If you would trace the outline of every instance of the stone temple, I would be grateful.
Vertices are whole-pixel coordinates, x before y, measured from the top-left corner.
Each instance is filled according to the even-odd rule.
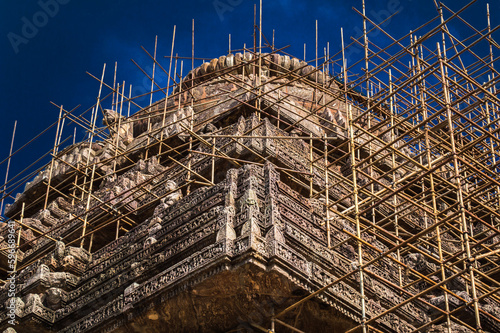
[[[460,110],[440,94],[445,103],[427,101],[438,91],[447,93],[447,83],[426,86],[400,78],[373,92],[351,88],[346,70],[335,75],[327,66],[311,66],[306,62],[277,52],[255,53],[248,50],[205,62],[182,79],[167,96],[129,117],[121,116],[119,108],[105,109],[98,103],[92,115],[90,139],[55,151],[54,158],[6,208],[6,217],[15,223],[17,250],[16,267],[1,271],[3,281],[9,277],[7,270],[16,271],[16,296],[10,298],[6,281],[0,294],[0,331],[5,333],[42,332],[495,332],[500,332],[498,205],[498,183],[492,163],[481,166],[465,152],[474,148],[476,161],[487,160],[480,146],[496,150],[499,132],[493,126],[474,134],[462,117],[478,122],[469,113],[482,107],[483,119],[498,119],[485,113],[498,107],[498,94],[479,87],[487,100],[464,100]],[[406,75],[410,77],[432,66],[445,82],[460,71],[442,71],[443,57],[424,63]],[[1,267],[9,267],[8,223],[1,228]],[[417,123],[433,117],[440,122]],[[414,97],[412,105],[404,91]],[[99,117],[104,127],[95,126]]]

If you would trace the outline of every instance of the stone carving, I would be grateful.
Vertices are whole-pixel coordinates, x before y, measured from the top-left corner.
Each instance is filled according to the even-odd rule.
[[[47,307],[53,310],[57,310],[61,308],[62,304],[61,305],[63,291],[61,290],[63,289],[51,287],[46,291],[44,296],[44,300],[47,305]]]
[[[238,326],[238,311],[249,313],[263,304],[272,304],[278,311],[301,297],[337,280],[294,314],[305,331],[318,331],[342,322],[346,330],[361,322],[361,295],[359,291],[359,261],[356,242],[349,239],[348,233],[355,234],[352,187],[348,181],[338,185],[342,177],[352,180],[353,162],[334,149],[326,166],[316,144],[311,157],[316,161],[311,170],[309,136],[329,136],[330,144],[345,147],[347,134],[346,104],[325,92],[338,90],[331,77],[298,59],[276,54],[262,54],[261,81],[263,85],[260,95],[241,87],[244,82],[251,88],[256,78],[256,55],[246,52],[220,56],[191,71],[173,96],[155,103],[128,119],[111,110],[105,109],[103,122],[110,134],[105,139],[75,144],[60,152],[52,165],[41,171],[7,210],[12,217],[19,213],[21,203],[34,203],[22,221],[33,229],[22,229],[21,238],[26,244],[43,232],[47,234],[24,247],[18,278],[19,297],[14,300],[21,330],[30,331],[30,321],[36,322],[41,332],[107,332],[122,330],[162,331],[166,326],[172,331],[230,331]],[[414,294],[428,287],[427,282],[416,282],[419,273],[439,282],[437,265],[420,252],[404,253],[402,259],[406,268],[400,281],[396,254],[392,253],[365,268],[366,313],[369,319],[403,302],[408,295],[388,290],[387,285],[407,284]],[[408,303],[371,323],[375,328],[389,332],[409,332],[439,315],[427,303],[444,310],[444,296],[438,288],[425,299]],[[45,193],[47,179],[57,189],[73,183],[74,170],[85,164],[96,164],[96,174],[87,211],[89,175],[80,175],[73,188],[49,196],[47,206],[35,202],[36,194]],[[382,192],[392,185],[392,175],[382,176],[391,166],[392,158],[379,160],[373,169],[361,168],[357,180],[359,186],[369,185],[369,172],[382,180],[373,189]],[[367,262],[387,251],[390,240],[373,232],[364,232],[360,237],[364,241],[362,259]],[[452,311],[472,299],[465,291],[468,280],[457,278],[446,285],[458,296],[448,298]],[[368,142],[383,155],[388,153],[381,142],[391,143],[391,134],[376,132],[377,141],[366,135],[359,135],[359,158],[364,158]],[[494,331],[500,327],[488,315],[499,317],[498,305],[494,299],[481,300],[481,317],[486,329]],[[402,229],[420,230],[427,223],[436,223],[416,209],[400,218]],[[332,248],[327,247],[325,195],[325,167],[329,172],[329,197],[334,204],[329,210]],[[0,295],[0,329],[10,333],[6,327],[7,287],[3,286]],[[380,205],[374,215],[390,215],[395,211],[391,205]],[[443,249],[457,252],[450,236],[443,233]],[[91,234],[79,247],[83,221]],[[395,205],[403,211],[410,210],[410,205],[399,197]],[[7,247],[7,228],[0,228],[0,243]],[[403,150],[395,159],[402,162],[415,153]],[[312,318],[307,325],[300,322],[300,310]],[[191,142],[192,150],[179,152],[176,147]],[[311,100],[316,95],[323,103],[320,108]],[[439,209],[448,208],[448,203],[439,198]],[[257,104],[262,111],[261,118],[252,111]],[[207,142],[189,139],[193,132]],[[217,152],[212,156],[212,139],[216,142]],[[407,174],[399,171],[394,177],[399,180]],[[360,216],[367,225],[373,216]],[[444,329],[438,322],[430,331]],[[360,200],[367,199],[366,192],[360,191]],[[309,183],[313,185],[313,196],[309,197]],[[361,116],[359,125],[366,124],[367,118]],[[185,92],[191,83],[201,84]],[[304,75],[301,80],[293,80],[296,74]],[[445,273],[449,276],[454,272],[447,267]],[[471,314],[470,305],[462,314]]]

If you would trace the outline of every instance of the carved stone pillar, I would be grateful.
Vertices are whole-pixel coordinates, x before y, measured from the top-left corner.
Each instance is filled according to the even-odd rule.
[[[245,176],[244,184],[246,190],[239,200],[239,205],[242,218],[244,223],[241,229],[241,237],[248,237],[248,248],[262,252],[265,252],[263,239],[261,237],[261,227],[258,222],[262,220],[260,212],[260,208],[261,203],[257,195],[258,187],[258,176],[255,167],[246,165],[244,174]]]
[[[264,171],[266,182],[266,191],[265,214],[264,218],[265,226],[267,230],[265,238],[266,238],[266,250],[269,255],[274,255],[278,242],[285,243],[283,227],[277,203],[278,203],[278,187],[277,183],[279,180],[279,173],[270,162],[266,162],[264,169]]]
[[[217,232],[216,241],[218,242],[224,240],[224,239],[232,242],[236,237],[236,233],[234,229],[234,221],[236,213],[235,204],[235,199],[237,188],[238,170],[234,169],[230,169],[227,173],[226,179],[225,192],[226,193],[225,200],[225,206],[219,218],[218,226],[219,228]]]
[[[275,128],[270,122],[268,118],[264,118],[263,121],[264,121],[263,130],[263,135],[267,138],[263,139],[263,155],[266,156],[276,156],[276,146],[275,139],[269,137],[275,136],[277,132],[273,129]]]

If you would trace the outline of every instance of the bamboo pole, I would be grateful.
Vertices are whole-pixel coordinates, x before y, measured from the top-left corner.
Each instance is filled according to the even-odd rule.
[[[12,136],[11,142],[8,159],[7,160],[6,177],[5,175],[4,187],[1,201],[0,206],[0,215],[3,215],[3,208],[5,195],[4,195],[6,191],[9,172],[11,159],[13,154],[12,153],[14,142],[15,134],[17,126],[17,119],[14,123],[13,131]]]
[[[455,179],[457,186],[457,192],[460,208],[460,221],[463,233],[464,240],[467,259],[470,261],[472,257],[470,247],[468,229],[462,190],[462,183],[458,164],[457,153],[453,130],[454,127],[452,119],[452,112],[450,106],[450,101],[448,91],[448,82],[446,78],[445,65],[446,61],[445,57],[441,57],[440,46],[441,45],[437,44],[441,74],[441,80],[443,87],[443,92],[445,99],[448,124],[450,135],[450,140],[453,157],[453,162]],[[468,266],[468,270],[470,277],[472,298],[474,302],[474,308],[476,325],[476,329],[480,331],[482,330],[479,312],[479,305],[477,299],[474,271],[473,271],[472,266]]]
[[[347,104],[347,121],[350,144],[351,169],[353,186],[353,196],[355,209],[356,231],[356,235],[360,240],[361,236],[361,228],[359,215],[359,209],[356,166],[356,152],[355,135],[353,125],[352,106],[347,99],[347,70],[344,48],[344,43],[343,30],[341,27],[342,62],[343,64],[344,92],[346,95],[345,101]],[[358,241],[358,254],[359,286],[361,302],[361,309],[362,315],[361,322],[363,333],[367,333],[366,320],[365,294],[364,287],[363,257],[362,243]],[[327,212],[329,210],[327,205]]]
[[[52,180],[53,169],[54,167],[55,158],[52,158],[49,170],[48,183],[47,189],[46,189],[44,205],[43,210],[46,210],[49,196],[51,180]],[[58,120],[59,119],[58,125],[56,131],[55,139],[53,149],[52,155],[54,156],[57,154],[58,146],[57,144],[59,136],[61,117],[63,108],[61,105],[60,109],[59,114]]]

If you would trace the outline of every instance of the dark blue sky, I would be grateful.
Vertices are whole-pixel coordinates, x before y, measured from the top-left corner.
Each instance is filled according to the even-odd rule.
[[[252,45],[253,4],[259,1],[236,0],[174,1],[136,0],[109,1],[103,0],[45,0],[37,1],[3,0],[0,5],[0,113],[0,160],[7,157],[14,120],[19,120],[14,148],[18,148],[57,119],[58,109],[48,102],[52,101],[71,109],[80,104],[82,111],[94,103],[99,87],[98,83],[84,72],[88,71],[100,77],[103,63],[107,63],[106,81],[112,85],[114,62],[118,62],[118,82],[124,81],[135,86],[135,92],[151,84],[129,59],[134,58],[145,70],[152,67],[152,60],[140,49],[141,45],[153,53],[155,35],[158,35],[158,59],[168,69],[168,59],[162,58],[170,53],[173,25],[178,26],[174,52],[182,56],[191,56],[191,20],[195,18],[195,57],[218,57],[228,51],[228,33],[232,34],[232,48]],[[330,54],[338,51],[340,44],[340,27],[344,27],[345,37],[358,35],[362,28],[362,18],[352,10],[353,6],[361,10],[361,1],[332,0],[328,1],[264,0],[263,30],[269,39],[276,28],[276,47],[293,45],[286,51],[299,57],[303,56],[303,44],[307,43],[307,60],[314,58],[315,19],[319,20],[319,44],[321,49],[330,41]],[[396,37],[403,35],[436,15],[433,0],[367,0],[367,14],[377,22],[384,20],[388,14],[398,9],[399,13],[386,24],[383,28]],[[53,147],[55,129],[13,158],[10,176],[14,175]],[[486,26],[486,1],[479,0],[464,16],[476,26],[482,28]],[[493,27],[500,22],[500,0],[490,0]],[[447,0],[443,2],[452,9],[457,10],[469,1]],[[468,36],[469,32],[461,26],[450,25],[450,29],[460,37]],[[0,184],[5,176],[5,162],[0,168]],[[186,60],[184,74],[191,68],[190,60]],[[73,134],[69,127],[63,134],[63,138]],[[79,130],[78,140],[83,139],[83,131]],[[144,105],[148,102],[144,99],[137,102]],[[369,37],[376,42],[379,36]]]

